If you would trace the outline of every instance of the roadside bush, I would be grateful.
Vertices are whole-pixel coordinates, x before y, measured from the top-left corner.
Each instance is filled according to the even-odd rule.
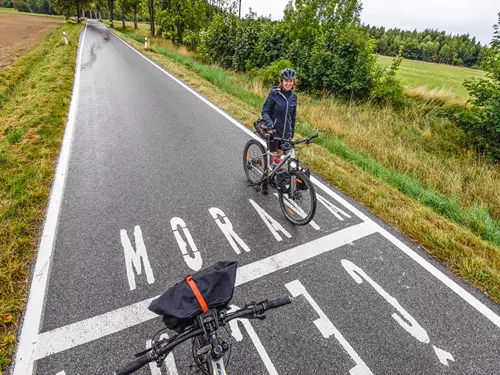
[[[308,63],[307,75],[312,89],[332,91],[343,96],[349,97],[364,98],[368,97],[375,83],[375,76],[376,58],[373,53],[374,43],[361,28],[354,27],[332,30],[319,35],[312,50]]]
[[[397,106],[403,102],[404,98],[404,93],[403,95],[404,88],[400,80],[395,76],[398,70],[402,61],[403,48],[400,48],[399,54],[394,58],[390,68],[388,69],[378,67],[375,76],[375,85],[370,96],[373,101],[380,103],[391,103]]]
[[[495,161],[500,161],[500,11],[498,14],[498,23],[494,27],[494,35],[490,45],[491,46],[482,66],[487,72],[487,77],[484,79],[471,79],[464,82],[465,87],[468,89],[471,99],[469,101],[470,106],[461,108],[457,111],[455,116],[458,124],[471,138],[475,146],[485,153],[488,157]]]
[[[276,85],[278,81],[280,72],[284,69],[293,65],[289,60],[283,59],[279,59],[274,62],[267,67],[258,70],[257,75],[259,79],[263,84],[268,85]]]
[[[190,30],[186,30],[188,31],[184,32],[183,39],[184,44],[188,49],[192,51],[196,51],[197,50],[199,46],[201,41],[201,37],[199,32],[194,32]]]
[[[373,54],[375,43],[360,25],[360,12],[361,8],[359,0],[303,0],[288,4],[283,21],[275,22],[252,13],[243,20],[228,12],[217,13],[200,36],[198,51],[205,61],[238,71],[257,71],[261,79],[267,83],[276,81],[279,75],[272,78],[268,75],[280,64],[273,62],[288,60],[290,66],[297,70],[301,83],[301,88],[317,92],[329,91],[337,95],[352,98],[368,98],[376,85],[376,58]],[[377,98],[384,96],[384,100],[398,96],[398,89],[395,77],[388,77],[381,82]]]
[[[236,39],[237,25],[237,18],[229,14],[220,13],[216,14],[206,30],[200,34],[200,44],[199,51],[202,56],[211,63],[216,63],[225,68],[228,68],[232,67],[233,59],[235,52],[234,40]]]
[[[268,21],[270,22],[263,22],[258,39],[254,47],[252,59],[246,68],[248,69],[265,67],[269,65],[273,62],[285,56],[286,56],[287,51],[290,41],[281,23]]]
[[[232,42],[234,45],[234,52],[232,64],[233,69],[237,71],[243,71],[248,69],[248,67],[254,66],[254,49],[262,30],[262,26],[265,21],[264,19],[255,19],[255,14],[250,13],[244,20],[237,20],[236,24],[236,37]]]

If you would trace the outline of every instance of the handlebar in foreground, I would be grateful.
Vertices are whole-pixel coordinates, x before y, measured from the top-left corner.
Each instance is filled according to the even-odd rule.
[[[273,300],[267,302],[267,306],[266,310],[269,309],[274,309],[283,306],[287,304],[291,304],[292,302],[292,298],[287,296],[287,297],[280,298]]]
[[[153,348],[149,351],[145,353],[140,353],[138,358],[129,363],[123,368],[115,372],[114,375],[128,375],[136,371],[147,364],[154,361],[161,361],[177,346],[187,340],[194,337],[199,336],[204,334],[204,328],[195,327],[169,339],[161,340],[153,344]],[[269,309],[274,309],[292,303],[292,297],[284,297],[268,301],[264,301],[257,304],[248,305],[244,308],[224,316],[217,313],[216,315],[220,321],[221,325],[224,325],[230,321],[237,318],[255,318]]]
[[[137,358],[133,361],[129,363],[123,368],[122,369],[115,372],[114,375],[127,375],[132,373],[136,371],[145,365],[155,360],[153,357],[152,352],[150,352],[146,354]]]

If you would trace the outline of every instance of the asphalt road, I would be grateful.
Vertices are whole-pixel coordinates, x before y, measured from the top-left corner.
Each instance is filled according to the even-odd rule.
[[[233,330],[236,339],[228,372],[238,374],[500,374],[500,349],[499,306],[446,270],[415,245],[333,187],[317,188],[318,194],[335,207],[320,203],[313,224],[298,228],[285,221],[275,194],[264,196],[248,187],[242,166],[242,150],[250,135],[109,32],[104,26],[90,20],[81,49],[82,59],[77,117],[38,339],[35,346],[33,374],[47,375],[110,374],[142,350],[163,323],[146,309],[148,302],[200,266],[204,267],[221,260],[237,260],[241,269],[232,304],[242,307],[246,302],[289,295],[296,296],[292,305],[270,312],[265,321],[251,321],[251,329],[240,324],[241,337]],[[163,368],[145,367],[138,374],[195,374],[189,342],[178,348]],[[186,242],[190,235],[196,247],[184,257],[176,238],[176,231]],[[281,225],[281,231],[272,232],[256,210],[263,210]],[[242,243],[230,244],[221,228],[230,224]],[[140,253],[143,257],[135,263],[142,273],[132,266],[132,256]]]

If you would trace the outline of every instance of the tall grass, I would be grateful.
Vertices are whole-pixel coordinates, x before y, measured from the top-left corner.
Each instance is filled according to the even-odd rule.
[[[78,37],[83,25],[79,25],[66,23],[37,47],[5,69],[0,72],[0,286],[0,373],[9,363],[16,339],[15,332],[25,305],[27,288],[30,272],[30,264],[35,255],[53,175],[53,170],[60,146],[70,100],[74,74],[76,50]],[[70,43],[66,46],[60,37],[63,30],[67,33]]]

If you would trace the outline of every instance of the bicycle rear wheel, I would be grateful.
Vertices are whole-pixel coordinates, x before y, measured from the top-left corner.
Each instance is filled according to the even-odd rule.
[[[312,220],[315,214],[317,201],[314,186],[308,177],[302,171],[292,171],[291,173],[290,189],[290,193],[279,194],[279,200],[281,208],[288,220],[294,224],[299,225],[306,225]]]
[[[243,157],[243,161],[245,173],[248,179],[251,183],[256,184],[260,183],[264,179],[267,161],[266,158],[267,154],[265,149],[259,141],[253,139],[248,141],[244,148]]]

